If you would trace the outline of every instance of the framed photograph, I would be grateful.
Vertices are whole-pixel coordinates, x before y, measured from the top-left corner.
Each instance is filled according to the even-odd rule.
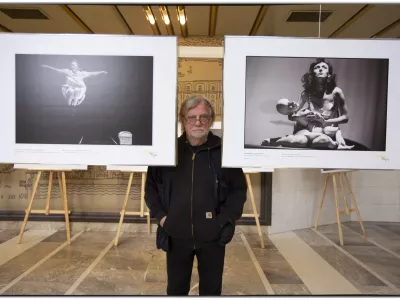
[[[161,37],[98,35],[2,34],[0,34],[0,62],[1,68],[0,77],[2,117],[0,123],[3,138],[0,153],[0,162],[15,163],[108,165],[175,165],[176,124],[177,48],[177,37]]]
[[[351,40],[299,38],[253,37],[225,37],[225,44],[223,88],[224,104],[223,118],[224,126],[223,167],[309,168],[384,169],[399,169],[400,161],[397,154],[400,150],[400,137],[398,133],[397,112],[400,107],[400,76],[397,71],[400,67],[400,40]]]

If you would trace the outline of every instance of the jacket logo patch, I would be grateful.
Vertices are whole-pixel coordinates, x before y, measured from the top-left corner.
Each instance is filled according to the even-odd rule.
[[[207,219],[211,219],[212,217],[212,212],[206,212],[206,217]]]

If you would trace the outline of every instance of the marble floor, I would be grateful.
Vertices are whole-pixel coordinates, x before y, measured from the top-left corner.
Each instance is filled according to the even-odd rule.
[[[400,223],[364,222],[367,237],[364,241],[358,222],[343,223],[344,246],[340,246],[336,224],[320,226],[317,231],[309,229],[264,236],[265,248],[261,249],[258,235],[239,231],[227,248],[224,273],[223,295],[318,295],[383,294],[400,295]],[[114,246],[115,232],[86,231],[72,232],[72,245],[67,245],[65,231],[28,229],[25,233],[21,244],[17,244],[19,230],[5,229],[0,231],[0,295],[165,295],[166,286],[165,257],[163,252],[155,248],[155,234],[125,232],[121,235],[118,247]],[[191,295],[198,295],[198,279],[195,262],[193,269]]]

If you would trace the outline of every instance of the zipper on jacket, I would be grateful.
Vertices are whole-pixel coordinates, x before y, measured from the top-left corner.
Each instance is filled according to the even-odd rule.
[[[194,229],[193,212],[193,198],[194,180],[194,175],[195,159],[197,152],[202,151],[207,149],[202,149],[201,149],[192,153],[192,169],[191,188],[191,209],[192,233],[193,240],[195,240],[195,239],[194,236]],[[208,148],[208,150],[210,150],[219,146],[221,145],[215,145],[215,146]],[[194,249],[196,249],[195,245],[195,241],[194,241]]]
[[[194,167],[195,157],[197,152],[194,152],[192,156],[192,171],[191,188],[191,211],[192,229],[192,234],[194,240],[194,233],[193,210],[193,195],[194,177]],[[195,248],[195,240],[194,242],[194,250]]]

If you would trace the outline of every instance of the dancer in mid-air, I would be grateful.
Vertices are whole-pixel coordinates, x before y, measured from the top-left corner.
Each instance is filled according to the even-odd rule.
[[[75,106],[79,105],[84,101],[86,94],[87,87],[84,81],[86,78],[103,74],[107,74],[107,71],[89,72],[80,70],[78,62],[74,59],[71,63],[71,69],[59,69],[46,65],[42,65],[42,67],[50,69],[62,74],[66,75],[66,83],[62,87],[62,93],[69,106]]]

